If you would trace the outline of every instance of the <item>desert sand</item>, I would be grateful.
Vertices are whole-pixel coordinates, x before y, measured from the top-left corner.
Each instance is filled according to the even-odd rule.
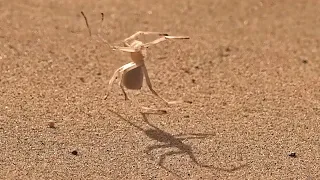
[[[320,1],[285,0],[281,1],[258,0],[198,0],[173,1],[169,0],[154,1],[140,0],[136,1],[112,0],[91,1],[81,0],[1,0],[0,8],[0,179],[217,179],[320,179]],[[118,85],[114,84],[109,98],[104,100],[109,80],[115,70],[130,61],[129,53],[110,50],[103,42],[97,40],[101,11],[105,14],[102,36],[111,43],[116,43],[138,31],[154,31],[165,32],[171,35],[190,35],[190,40],[165,41],[148,49],[149,54],[146,64],[154,88],[161,96],[170,100],[183,99],[184,103],[167,105],[151,94],[145,84],[140,92],[127,90],[130,100],[126,102]],[[158,108],[167,111],[167,114],[141,114],[142,107]],[[92,37],[88,32],[81,11],[85,12],[92,30]],[[155,37],[141,37],[146,41]]]

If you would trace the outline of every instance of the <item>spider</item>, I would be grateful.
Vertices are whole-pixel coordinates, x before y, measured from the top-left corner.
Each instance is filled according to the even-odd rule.
[[[147,48],[151,46],[167,40],[180,39],[189,39],[189,36],[171,36],[166,33],[156,32],[152,32],[138,31],[132,35],[122,41],[124,46],[113,46],[108,43],[105,39],[100,36],[100,32],[97,36],[113,50],[118,50],[130,53],[132,62],[126,64],[117,69],[113,74],[108,84],[107,94],[104,99],[107,99],[112,88],[114,82],[118,77],[120,80],[119,85],[124,95],[125,100],[129,100],[126,92],[125,91],[124,87],[131,90],[141,90],[143,83],[143,78],[145,77],[147,85],[152,94],[156,96],[162,100],[167,104],[173,104],[179,101],[169,101],[163,98],[153,89],[148,73],[147,69],[144,62],[147,56]],[[161,36],[158,38],[150,42],[145,43],[135,39],[141,35],[156,35]],[[86,22],[86,24],[89,30],[90,36],[91,33],[86,16],[83,12],[81,12]],[[105,14],[101,13],[102,18],[101,19],[101,25]]]

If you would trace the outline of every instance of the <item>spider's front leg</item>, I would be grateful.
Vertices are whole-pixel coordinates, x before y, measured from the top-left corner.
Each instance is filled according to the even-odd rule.
[[[108,97],[112,88],[112,86],[114,82],[120,74],[121,68],[118,68],[114,73],[110,80],[109,81],[107,90],[107,94],[105,95],[104,99],[105,101]]]
[[[139,31],[135,33],[127,38],[123,40],[124,45],[127,47],[128,47],[131,45],[127,42],[133,40],[139,36],[142,35],[155,35],[164,36],[168,36],[168,34],[167,33],[157,32],[151,32],[143,31]]]
[[[131,63],[128,63],[119,68],[119,73],[118,73],[120,78],[119,85],[125,97],[125,100],[129,100],[129,99],[126,92],[125,93],[125,88],[134,90],[135,89],[141,89],[143,76],[142,70],[140,69],[138,65],[133,62],[129,62]]]
[[[164,35],[164,36],[159,38],[155,40],[144,44],[144,47],[149,47],[151,46],[167,40],[176,39],[190,39],[189,36],[172,36]]]
[[[125,100],[129,100],[129,99],[124,89],[123,82],[122,83],[123,75],[123,67],[122,67],[118,69],[114,72],[114,73],[111,79],[109,80],[107,92],[106,96],[104,98],[105,101],[109,96],[110,92],[112,88],[112,86],[115,80],[119,77],[120,77],[120,80],[118,85],[119,85],[125,97]]]
[[[115,71],[113,75],[109,81],[108,85],[107,94],[104,99],[106,100],[108,97],[112,88],[112,86],[115,80],[119,77],[120,77],[119,84],[120,87],[125,97],[125,100],[128,100],[128,97],[124,89],[123,80],[124,72],[125,74],[127,69],[128,71],[128,69],[136,67],[136,65],[132,62],[127,64],[126,64],[122,66]]]

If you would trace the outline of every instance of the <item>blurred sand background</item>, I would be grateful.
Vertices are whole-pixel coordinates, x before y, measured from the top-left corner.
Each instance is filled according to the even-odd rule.
[[[281,1],[258,0],[186,0],[174,1],[170,0],[152,1],[99,0],[94,1],[76,0],[0,0],[0,179],[311,179],[320,179],[320,1],[285,0]],[[110,50],[105,45],[90,38],[80,11],[86,12],[94,36],[99,26],[100,12],[105,14],[105,38],[111,42],[117,42],[140,30],[168,32],[173,35],[189,35],[191,40],[163,42],[149,49],[149,57],[146,63],[154,88],[162,96],[170,100],[181,99],[191,102],[166,106],[145,87],[139,92],[128,91],[131,101],[125,101],[119,87],[115,84],[109,99],[103,100],[109,79],[116,68],[130,62],[129,54]],[[155,107],[167,110],[168,114],[142,116],[140,106]],[[54,122],[55,129],[49,127],[48,122]],[[289,152],[296,152],[296,157],[289,156]]]

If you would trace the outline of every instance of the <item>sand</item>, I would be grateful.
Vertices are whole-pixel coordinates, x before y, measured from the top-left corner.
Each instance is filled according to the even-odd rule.
[[[141,0],[137,1],[33,0],[1,0],[0,8],[0,179],[304,179],[315,180],[320,178],[320,1],[291,1],[217,0],[153,1]],[[171,100],[184,99],[185,103],[167,105],[151,94],[145,84],[141,91],[127,91],[130,99],[126,102],[119,87],[115,84],[108,99],[104,101],[109,79],[116,69],[131,61],[128,53],[113,51],[100,41],[96,41],[101,11],[105,14],[104,28],[102,34],[109,42],[118,42],[137,31],[160,31],[175,35],[189,35],[191,40],[167,41],[149,48],[149,55],[146,64],[154,88],[161,96]],[[167,114],[160,115],[154,114],[142,116],[142,106],[166,110]],[[90,37],[80,11],[86,13],[92,32]]]

